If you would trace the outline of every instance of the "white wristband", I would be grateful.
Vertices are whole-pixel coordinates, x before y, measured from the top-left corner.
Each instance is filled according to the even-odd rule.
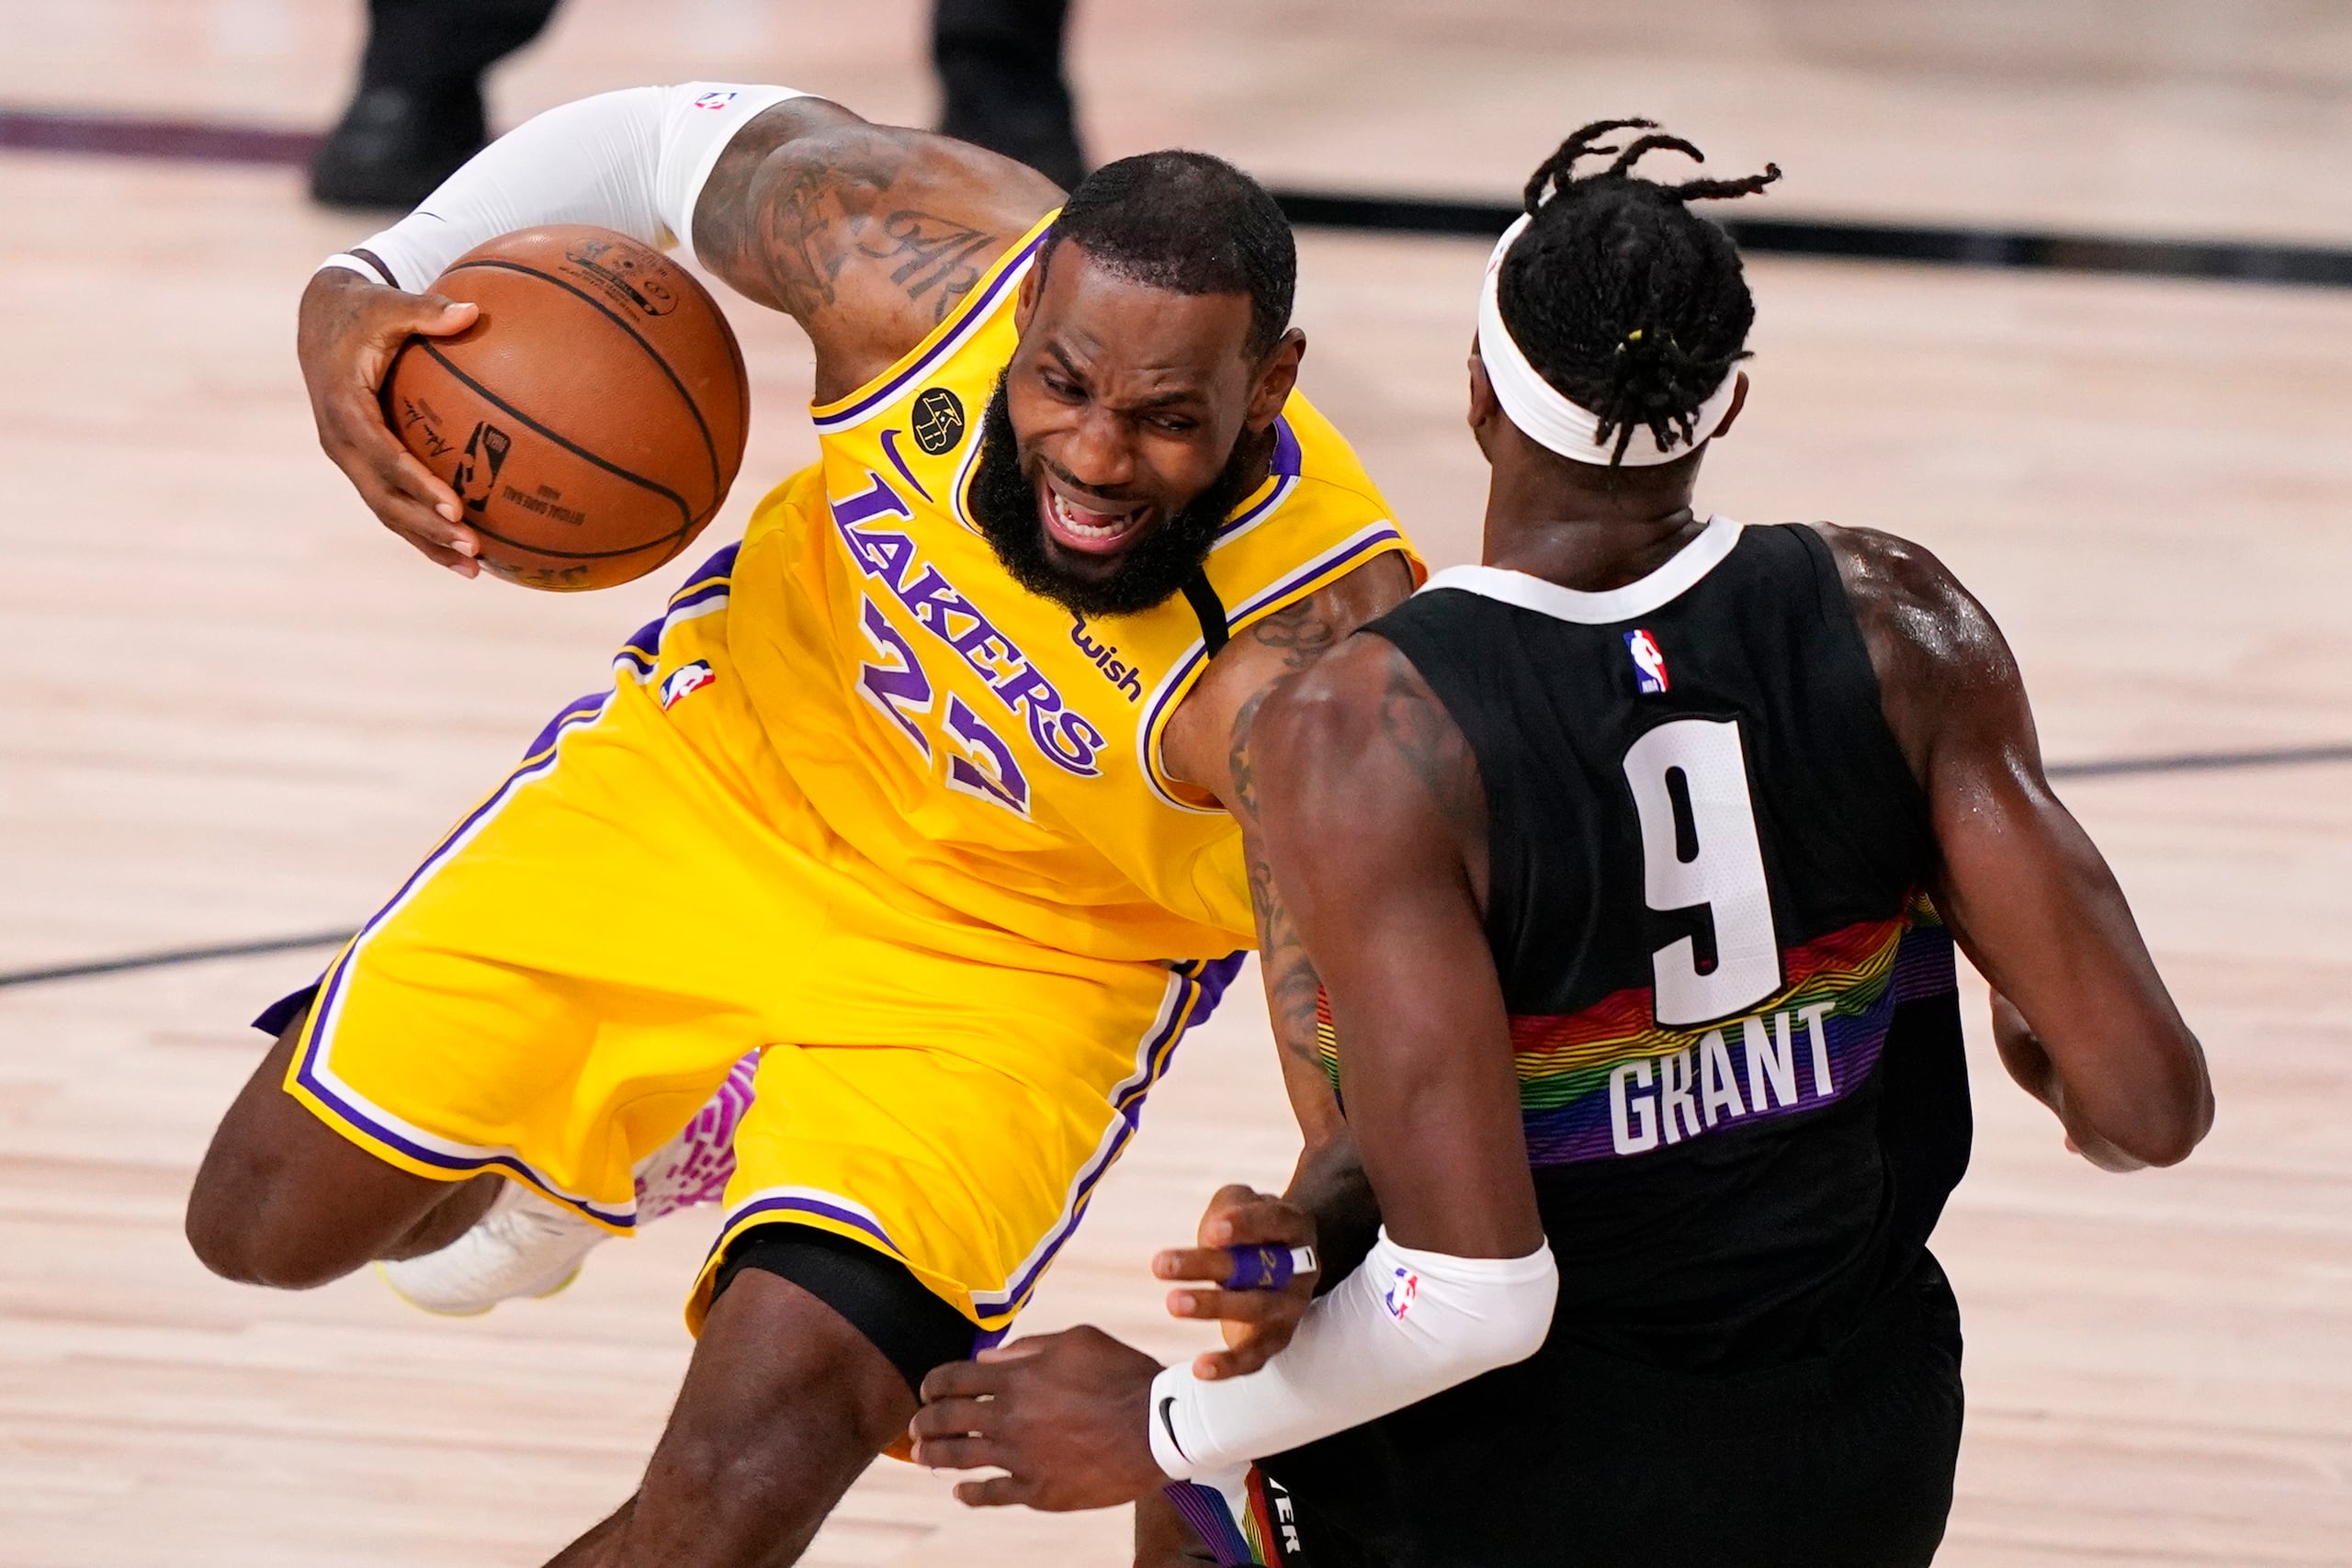
[[[341,269],[356,272],[374,282],[380,284],[385,281],[382,273],[361,257],[348,253],[338,253],[323,260],[315,271],[321,272]]]
[[[1152,1382],[1150,1413],[1152,1453],[1163,1471],[1179,1481],[1215,1473],[1363,1423],[1535,1353],[1548,1334],[1557,1292],[1557,1269],[1547,1245],[1519,1259],[1472,1258],[1401,1247],[1385,1231],[1362,1266],[1310,1308],[1288,1347],[1253,1375],[1204,1382],[1184,1365],[1164,1369]]]

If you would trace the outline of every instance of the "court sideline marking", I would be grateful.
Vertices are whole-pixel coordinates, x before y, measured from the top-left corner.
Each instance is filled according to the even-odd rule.
[[[1905,225],[1822,218],[1740,216],[1718,220],[1744,251],[1758,254],[1992,268],[2058,271],[2352,288],[2352,248],[1944,225]],[[263,165],[306,166],[322,138],[315,132],[234,123],[0,107],[0,150]],[[1521,212],[1516,205],[1488,201],[1277,189],[1274,199],[1295,225],[1385,232],[1496,238]]]
[[[350,939],[352,931],[337,930],[221,944],[187,947],[9,972],[0,972],[0,988],[227,959],[340,946]],[[2352,762],[2352,743],[2116,759],[2048,765],[2046,773],[2052,780],[2078,780],[2279,766]]]

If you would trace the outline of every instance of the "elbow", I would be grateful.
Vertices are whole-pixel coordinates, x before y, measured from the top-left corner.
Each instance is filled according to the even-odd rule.
[[[2211,1131],[2216,1112],[2210,1080],[2199,1070],[2191,1093],[2183,1096],[2174,1114],[2151,1132],[2143,1147],[2133,1150],[2151,1167],[2176,1167],[2186,1159]]]
[[[2211,1131],[2215,1113],[2211,1085],[2201,1056],[2192,1043],[2178,1076],[2163,1095],[2135,1105],[2116,1132],[2100,1130],[2105,1138],[2134,1166],[2170,1167],[2184,1162]]]

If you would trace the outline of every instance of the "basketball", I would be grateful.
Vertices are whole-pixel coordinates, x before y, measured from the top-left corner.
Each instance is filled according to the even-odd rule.
[[[569,591],[608,587],[643,575],[683,552],[724,502],[743,456],[749,393],[741,350],[719,308],[699,282],[659,250],[615,231],[581,224],[513,231],[467,253],[439,276],[433,291],[480,307],[476,323],[452,338],[411,337],[397,353],[380,389],[385,419],[411,451],[459,494],[466,524],[481,536],[481,565],[506,580],[538,590]]]

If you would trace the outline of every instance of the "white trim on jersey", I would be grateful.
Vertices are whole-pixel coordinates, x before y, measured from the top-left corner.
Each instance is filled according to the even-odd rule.
[[[1653,572],[1633,583],[1602,592],[1574,590],[1520,571],[1481,565],[1459,565],[1432,574],[1419,591],[1423,593],[1442,589],[1458,589],[1577,624],[1600,626],[1624,622],[1653,613],[1690,590],[1728,556],[1736,545],[1743,525],[1717,514],[1695,538]]]

